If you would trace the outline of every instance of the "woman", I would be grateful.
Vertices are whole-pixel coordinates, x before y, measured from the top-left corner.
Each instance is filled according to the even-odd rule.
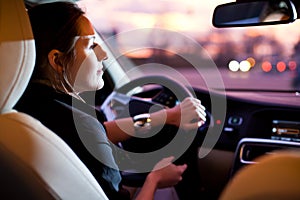
[[[134,133],[133,122],[131,118],[120,119],[120,121],[105,122],[102,113],[85,103],[79,94],[85,91],[94,91],[103,87],[103,70],[102,61],[106,59],[107,55],[95,41],[95,32],[92,25],[82,10],[72,3],[64,2],[57,2],[36,6],[28,11],[36,44],[36,62],[35,69],[27,89],[15,109],[28,113],[38,119],[45,125],[60,136],[74,151],[90,170],[110,199],[129,199],[131,195],[122,187],[120,174],[114,159],[111,142],[115,143],[125,140],[130,137],[126,132],[130,131]],[[182,178],[182,174],[187,168],[186,164],[176,166],[172,163],[172,157],[168,157],[157,164],[156,168],[169,162],[166,167],[150,172],[147,177],[136,199],[152,199],[157,188],[169,187],[178,183]],[[164,110],[151,114],[152,126],[160,125],[163,116],[170,124],[179,125],[179,120],[172,121],[169,119],[180,119],[180,113],[188,116],[181,121],[188,130],[198,127],[198,123],[190,122],[194,119],[200,119],[200,124],[205,121],[204,108],[198,100],[190,98],[183,101],[180,105],[168,110]],[[83,144],[80,137],[77,133],[79,129],[84,134],[88,135],[96,149],[102,157],[106,164],[103,164],[90,154]],[[115,124],[126,124],[126,131]],[[93,117],[96,111],[97,117]],[[79,119],[75,123],[74,118]]]

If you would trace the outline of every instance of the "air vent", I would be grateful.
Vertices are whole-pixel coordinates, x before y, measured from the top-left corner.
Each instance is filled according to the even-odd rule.
[[[242,164],[252,164],[256,162],[254,160],[258,157],[266,154],[270,154],[277,150],[290,149],[300,148],[300,143],[281,141],[277,141],[266,139],[258,139],[250,138],[246,139],[246,138],[242,140],[241,141],[239,145],[239,159]]]
[[[250,164],[255,163],[254,161],[256,158],[265,154],[268,154],[275,150],[281,149],[281,148],[276,146],[263,144],[258,144],[252,143],[254,144],[249,143],[251,144],[246,144],[242,145],[240,152],[240,162],[244,164]]]
[[[294,150],[300,150],[300,143],[296,142],[283,141],[279,140],[266,139],[254,138],[243,138],[239,143],[236,150],[235,155],[234,163],[231,172],[230,176],[232,177],[240,168],[246,165],[256,163],[255,159],[263,155],[276,153],[277,150],[285,150],[289,149]]]

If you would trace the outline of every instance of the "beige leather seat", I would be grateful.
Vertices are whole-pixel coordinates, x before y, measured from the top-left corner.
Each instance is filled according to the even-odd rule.
[[[257,164],[249,165],[242,169],[235,175],[231,181],[227,186],[221,195],[220,200],[270,200],[268,199],[277,200],[300,200],[300,152],[292,151],[283,151],[274,154],[266,155],[261,157],[256,160]]]
[[[12,109],[24,91],[31,75],[34,66],[35,56],[35,51],[34,42],[28,17],[24,5],[23,0],[0,0],[0,199],[69,199],[73,200],[80,199],[107,199],[106,195],[90,172],[73,152],[56,134],[52,132],[35,119],[23,113],[18,112]]]

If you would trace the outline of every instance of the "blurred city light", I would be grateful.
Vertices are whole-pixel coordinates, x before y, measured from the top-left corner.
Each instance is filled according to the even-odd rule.
[[[238,71],[240,66],[238,61],[234,60],[233,60],[229,62],[228,66],[230,71],[235,72],[237,72]]]
[[[240,70],[243,72],[248,72],[250,70],[251,66],[250,62],[246,60],[244,60],[240,62]]]
[[[250,57],[246,59],[250,64],[251,67],[254,67],[256,62],[254,58],[252,57]]]
[[[288,66],[291,71],[292,71],[296,70],[297,66],[297,65],[296,61],[289,61]]]
[[[278,62],[276,66],[277,71],[280,72],[284,72],[286,69],[286,64],[285,63],[281,61],[282,62]]]
[[[272,65],[269,61],[265,61],[261,64],[263,65],[261,66],[263,71],[266,72],[270,72],[272,69]]]

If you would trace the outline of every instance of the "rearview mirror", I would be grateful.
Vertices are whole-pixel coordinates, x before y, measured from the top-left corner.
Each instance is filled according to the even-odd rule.
[[[297,19],[297,13],[293,3],[289,0],[260,0],[262,1],[238,2],[234,2],[220,5],[215,8],[213,16],[213,25],[216,27],[230,27],[253,26],[263,25],[280,24],[291,23]]]

